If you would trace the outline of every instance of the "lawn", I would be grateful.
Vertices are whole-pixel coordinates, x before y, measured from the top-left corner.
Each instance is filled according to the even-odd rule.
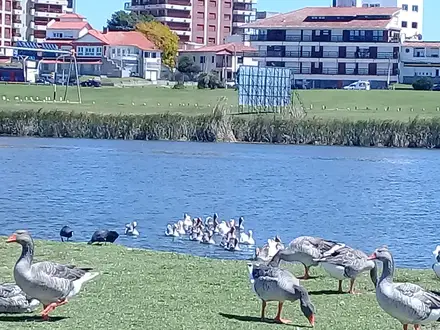
[[[79,296],[53,312],[53,322],[40,322],[39,318],[31,315],[0,315],[0,329],[159,329],[294,329],[309,327],[307,319],[301,314],[298,302],[285,304],[284,317],[293,320],[294,327],[259,322],[261,304],[250,287],[246,262],[240,261],[222,261],[168,253],[129,249],[121,246],[90,246],[83,244],[46,242],[38,241],[36,245],[36,259],[75,264],[82,267],[91,266],[101,272],[101,276],[86,284]],[[316,329],[332,330],[336,329],[353,330],[401,329],[401,325],[382,311],[377,305],[371,283],[366,275],[358,281],[357,288],[362,295],[335,294],[331,292],[337,288],[337,281],[329,278],[316,268],[311,271],[317,278],[303,282],[316,308]],[[20,253],[20,247],[15,244],[0,243],[0,249],[3,257],[0,272],[3,281],[11,281],[13,267]],[[399,270],[397,280],[408,280],[432,288],[439,287],[432,271]],[[266,317],[275,317],[276,303],[270,303]],[[302,274],[302,268],[294,266],[295,273]]]
[[[236,91],[223,89],[217,90],[200,90],[190,87],[184,90],[176,90],[165,87],[130,87],[120,88],[116,87],[92,88],[82,88],[83,104],[64,104],[48,102],[42,103],[42,99],[53,96],[53,86],[0,85],[0,109],[10,109],[25,110],[42,108],[47,110],[54,109],[83,112],[116,113],[153,113],[176,112],[188,115],[207,113],[211,112],[214,106],[221,97],[227,97],[227,106],[232,113],[237,112],[238,95]],[[397,119],[406,120],[411,117],[417,116],[427,118],[440,116],[440,93],[428,91],[398,90],[349,91],[341,90],[306,90],[298,92],[299,97],[307,109],[308,115],[326,118],[369,119]],[[73,102],[77,100],[75,88],[69,87],[68,99]],[[58,97],[63,95],[65,89],[58,86]],[[38,97],[41,102],[30,102],[30,96],[34,101]]]

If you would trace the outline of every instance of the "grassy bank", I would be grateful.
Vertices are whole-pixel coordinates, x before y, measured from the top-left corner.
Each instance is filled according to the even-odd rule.
[[[246,262],[213,260],[182,255],[139,250],[132,250],[119,246],[88,246],[84,244],[59,243],[36,241],[36,260],[50,260],[84,266],[92,266],[103,274],[86,285],[78,297],[53,313],[54,321],[49,323],[40,322],[31,315],[0,315],[0,329],[6,329],[176,329],[287,329],[291,327],[260,322],[259,318],[261,305],[249,285]],[[352,330],[401,329],[401,325],[383,312],[377,305],[371,283],[366,275],[358,279],[357,288],[361,295],[336,294],[332,291],[337,289],[337,281],[329,278],[318,268],[311,271],[318,278],[302,282],[312,295],[311,299],[316,307],[316,329],[331,330],[337,329]],[[0,248],[3,260],[0,275],[2,281],[11,281],[13,267],[20,253],[20,246],[0,243]],[[396,280],[418,283],[430,289],[439,287],[432,271],[399,270]],[[297,302],[285,304],[285,317],[293,320],[293,324],[300,328],[308,328],[308,321],[301,313]],[[276,312],[276,303],[270,303],[267,316],[274,317]],[[287,266],[297,274],[302,274],[303,268]]]
[[[58,111],[0,111],[0,135],[13,136],[60,137],[77,138],[159,140],[202,141],[206,142],[223,141],[255,142],[289,144],[339,145],[348,146],[376,146],[399,147],[440,148],[440,118],[424,119],[414,119],[409,121],[375,120],[359,120],[307,118],[300,120],[270,116],[246,118],[226,115],[220,108],[210,115],[187,116],[179,114],[135,115],[114,115],[92,114]]]
[[[53,86],[17,85],[0,85],[0,110],[27,110],[31,109],[56,110],[113,114],[146,114],[179,113],[187,115],[209,114],[219,98],[226,97],[229,111],[237,112],[238,95],[236,91],[223,89],[215,90],[198,90],[194,88],[188,88],[184,90],[176,90],[164,87],[100,88],[82,88],[83,104],[42,102],[47,97],[53,98]],[[359,120],[378,119],[405,120],[418,116],[422,118],[435,118],[440,117],[440,93],[430,91],[394,90],[350,91],[340,90],[299,90],[299,95],[308,112],[309,117],[317,117],[325,119],[342,119]],[[73,102],[77,100],[75,88],[69,87],[68,99]],[[58,97],[64,95],[64,88],[58,87]],[[40,101],[35,103],[37,96]]]

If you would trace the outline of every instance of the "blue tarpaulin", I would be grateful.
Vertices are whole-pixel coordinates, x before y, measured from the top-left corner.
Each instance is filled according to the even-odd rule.
[[[36,50],[23,49],[23,50],[18,49],[14,50],[14,56],[27,56],[31,59],[38,59],[50,57],[55,58],[60,54],[49,52],[44,52],[44,50],[59,50],[59,48],[56,44],[48,43],[41,43],[26,41],[19,41],[16,43],[16,47],[23,48],[32,48]]]

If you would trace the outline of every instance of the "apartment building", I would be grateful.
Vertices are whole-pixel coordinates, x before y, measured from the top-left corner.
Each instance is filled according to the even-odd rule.
[[[370,80],[372,88],[385,88],[390,83],[398,81],[398,63],[400,44],[399,8],[381,7],[360,7],[338,8],[310,7],[260,20],[245,26],[254,30],[254,33],[245,37],[250,40],[252,47],[258,51],[250,56],[259,61],[259,66],[270,66],[290,68],[294,74],[296,85],[311,88],[339,88],[358,80]]]
[[[423,22],[423,18],[424,0],[333,0],[333,7],[348,7],[352,6],[361,7],[397,7],[402,9],[400,15],[400,22],[402,37],[401,35],[402,40],[422,40]]]
[[[401,47],[399,71],[400,72],[399,79],[400,83],[410,84],[419,78],[424,77],[429,77],[436,83],[440,83],[440,42],[422,42],[418,41],[416,42],[405,42]]]
[[[199,45],[215,45],[224,43],[227,37],[235,32],[242,32],[241,26],[255,19],[255,11],[253,7],[257,0],[131,0],[131,2],[125,4],[125,9],[139,13],[154,15],[158,20],[169,26],[179,37],[182,44],[187,43],[193,43]]]

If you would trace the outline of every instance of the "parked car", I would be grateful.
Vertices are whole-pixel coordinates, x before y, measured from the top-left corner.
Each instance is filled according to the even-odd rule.
[[[38,84],[41,84],[48,85],[52,83],[49,81],[50,80],[44,77],[42,77],[36,80],[37,85]]]
[[[102,86],[101,81],[100,81],[93,79],[88,79],[88,80],[81,82],[81,86],[84,87],[100,87]]]
[[[364,81],[360,80],[358,81],[353,83],[349,85],[343,87],[344,90],[369,90],[371,89],[370,82],[368,81]]]
[[[434,86],[433,84],[432,91],[440,91],[440,84],[435,84]]]

